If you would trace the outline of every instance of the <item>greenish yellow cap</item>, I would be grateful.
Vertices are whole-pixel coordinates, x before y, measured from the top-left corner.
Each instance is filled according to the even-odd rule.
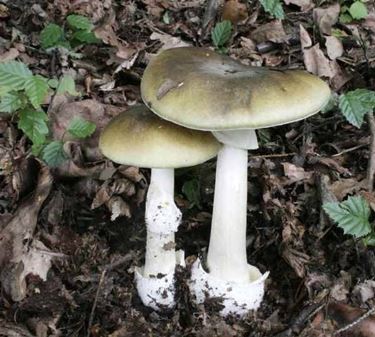
[[[188,129],[169,122],[160,118],[154,114],[145,105],[140,105],[131,108],[115,117],[105,128],[102,132],[99,142],[99,147],[104,155],[116,163],[130,165],[147,168],[177,168],[197,165],[215,157],[221,146],[211,133]]]
[[[283,71],[262,67],[253,67],[245,65],[225,55],[219,54],[209,49],[190,47],[183,47],[165,50],[153,58],[145,70],[141,84],[141,91],[144,102],[150,109],[162,118],[190,128],[211,131],[265,128],[301,120],[320,111],[329,101],[331,93],[327,84],[316,76],[304,71],[296,70]]]

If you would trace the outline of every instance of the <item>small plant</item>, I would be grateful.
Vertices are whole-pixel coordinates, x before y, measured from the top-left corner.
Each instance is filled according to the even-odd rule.
[[[360,0],[357,0],[348,5],[344,2],[342,7],[341,7],[339,19],[341,23],[349,23],[353,21],[354,20],[360,20],[366,18],[368,14],[367,8],[365,4]]]
[[[87,17],[79,15],[73,14],[66,17],[66,25],[63,27],[53,23],[49,23],[41,32],[40,36],[41,46],[46,49],[61,47],[70,50],[82,45],[101,42],[96,37],[92,30],[93,30],[93,25]]]
[[[285,14],[280,0],[259,0],[264,10],[269,13],[273,16],[278,19],[283,19],[285,18]]]
[[[217,51],[221,53],[226,53],[228,48],[224,47],[229,40],[231,36],[232,32],[232,24],[229,20],[224,20],[224,21],[217,23],[212,31],[211,36],[214,45]]]
[[[365,199],[361,196],[353,196],[340,203],[336,202],[326,203],[322,206],[324,210],[328,215],[339,227],[343,229],[344,233],[354,236],[357,239],[362,239],[365,244],[375,246],[375,229],[374,224],[370,223],[369,219],[371,213],[369,205]]]
[[[357,89],[353,91],[350,91],[345,94],[340,95],[338,104],[341,112],[345,117],[347,121],[358,128],[360,128],[363,122],[366,113],[372,113],[375,108],[375,91],[364,89]]]
[[[41,155],[42,159],[50,166],[57,166],[67,159],[63,147],[64,141],[52,141],[48,139],[49,134],[48,117],[42,107],[49,92],[55,90],[58,94],[66,92],[76,96],[74,80],[69,76],[63,76],[59,81],[55,80],[50,80],[40,75],[34,75],[24,63],[16,61],[12,61],[4,63],[0,63],[0,112],[15,115],[18,119],[18,126],[32,142],[32,151],[34,155]],[[66,131],[76,138],[84,138],[90,136],[95,130],[95,125],[92,123],[80,118],[76,118],[71,121]]]
[[[184,183],[182,187],[182,191],[190,203],[190,208],[192,208],[195,206],[199,208],[200,210],[201,206],[201,202],[200,204],[201,199],[201,195],[200,190],[201,187],[199,179],[195,177],[189,180],[188,180]]]

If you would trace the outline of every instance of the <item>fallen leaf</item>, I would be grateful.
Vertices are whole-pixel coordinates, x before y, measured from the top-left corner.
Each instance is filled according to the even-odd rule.
[[[269,41],[277,43],[282,43],[288,40],[287,35],[284,30],[281,20],[274,20],[270,22],[260,26],[252,32],[250,36],[252,40],[253,40],[258,43]]]
[[[0,260],[1,282],[6,291],[10,292],[10,295],[14,301],[19,301],[23,299],[26,294],[26,287],[25,278],[29,272],[39,272],[38,268],[32,262],[39,263],[42,257],[35,251],[35,247],[29,245],[32,240],[38,217],[38,214],[43,203],[49,194],[52,186],[52,178],[48,168],[44,166],[40,170],[37,186],[31,197],[20,204],[15,213],[9,222],[0,232],[0,240],[2,243],[0,246]],[[41,277],[44,277],[46,270],[40,270]]]
[[[328,317],[334,320],[339,327],[349,327],[345,332],[346,336],[355,337],[375,337],[375,315],[370,315],[369,317],[365,318],[350,328],[349,325],[354,322],[367,312],[362,309],[350,306],[346,304],[342,303],[329,303],[328,308]],[[344,332],[343,334],[338,336],[344,336]]]
[[[10,48],[9,50],[5,52],[0,55],[0,62],[7,62],[16,59],[19,55],[19,51],[15,48]]]
[[[241,3],[239,0],[229,0],[225,2],[222,13],[222,21],[226,20],[231,21],[233,25],[235,25],[244,20],[248,18],[248,13],[246,4]]]
[[[334,4],[324,8],[315,8],[313,11],[313,17],[314,21],[318,26],[321,33],[322,34],[331,35],[332,31],[332,26],[336,24],[338,20],[340,12],[340,5],[337,3]]]
[[[327,53],[328,55],[331,60],[335,60],[337,58],[342,56],[344,51],[342,43],[337,37],[333,36],[328,36],[327,35],[325,44],[327,49]]]
[[[362,303],[360,304],[365,303],[369,300],[374,298],[375,296],[375,281],[373,280],[367,280],[363,282],[356,285],[352,291],[353,295],[358,296],[361,302]]]
[[[302,12],[306,12],[310,10],[315,6],[312,0],[284,0],[284,3],[288,5],[291,4],[295,5],[300,7]]]
[[[307,179],[310,179],[312,175],[312,172],[307,172],[301,167],[299,167],[293,164],[285,162],[286,163],[282,163],[284,169],[284,173],[291,181],[288,183],[293,183],[299,181]]]
[[[164,33],[153,32],[150,37],[150,40],[159,40],[162,44],[161,49],[160,47],[159,52],[166,49],[182,47],[191,46],[190,44],[184,41],[179,37],[175,37],[171,35]]]
[[[172,90],[177,89],[183,85],[183,82],[177,82],[173,80],[169,79],[166,79],[160,86],[158,89],[156,97],[158,101],[159,100],[161,99]]]

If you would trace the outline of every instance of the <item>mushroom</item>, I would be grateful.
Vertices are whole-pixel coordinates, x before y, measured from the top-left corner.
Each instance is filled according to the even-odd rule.
[[[326,83],[315,76],[300,70],[280,70],[247,66],[229,57],[207,49],[190,47],[165,50],[152,59],[145,70],[141,84],[141,92],[144,103],[155,113],[166,120],[192,129],[212,131],[216,138],[224,144],[218,155],[211,234],[206,264],[209,272],[205,271],[198,258],[193,267],[190,287],[198,302],[203,302],[207,293],[211,297],[222,297],[224,307],[221,311],[222,315],[235,314],[242,316],[252,309],[258,309],[264,293],[264,282],[268,273],[262,275],[257,268],[248,264],[246,253],[247,191],[247,176],[248,150],[258,148],[255,129],[271,127],[297,121],[308,117],[318,112],[330,99],[330,90]]]
[[[181,221],[181,213],[174,202],[174,169],[200,164],[216,156],[221,145],[210,133],[188,129],[161,119],[151,112],[143,105],[133,107],[114,118],[104,129],[100,138],[99,147],[105,156],[117,163],[147,168],[151,168],[151,179],[146,199],[145,218],[147,229],[145,264],[142,268],[137,268],[135,272],[135,279],[139,295],[145,305],[151,307],[156,310],[173,307],[175,290],[174,283],[174,273],[176,265],[184,265],[184,251],[175,251],[175,233]]]

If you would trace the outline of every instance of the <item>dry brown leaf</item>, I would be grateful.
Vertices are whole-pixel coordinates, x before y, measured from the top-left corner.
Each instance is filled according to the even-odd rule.
[[[190,46],[190,44],[184,41],[179,37],[175,37],[171,35],[164,33],[153,32],[150,37],[151,40],[158,40],[162,43],[162,47],[159,50],[159,51],[172,48],[183,47]]]
[[[295,165],[290,163],[284,162],[286,163],[282,163],[284,171],[285,176],[289,177],[290,183],[291,183],[307,179],[310,179],[312,175],[312,172],[306,172],[302,167],[298,167]]]
[[[127,218],[131,218],[131,213],[130,208],[127,202],[126,202],[119,196],[113,196],[106,202],[106,206],[107,206],[111,213],[111,221],[113,221],[119,217],[120,216],[126,216]]]
[[[313,17],[314,21],[318,26],[321,33],[322,34],[331,35],[332,27],[334,25],[337,23],[340,12],[340,5],[337,3],[334,4],[324,8],[315,8],[313,11]]]
[[[14,215],[5,227],[0,231],[0,259],[1,281],[3,288],[11,297],[15,301],[20,301],[26,296],[26,287],[25,278],[29,272],[38,272],[38,268],[34,268],[33,262],[38,254],[29,244],[32,240],[38,217],[39,211],[43,203],[49,194],[52,186],[52,179],[48,167],[42,167],[40,171],[37,186],[32,196],[27,200],[20,204]],[[41,256],[36,260],[40,261]],[[41,275],[42,278],[46,270]]]
[[[327,35],[325,44],[327,49],[327,53],[329,57],[331,60],[335,60],[337,58],[342,56],[344,51],[342,43],[337,37],[333,36],[328,36]]]
[[[244,20],[248,18],[248,13],[246,4],[241,3],[239,0],[227,0],[224,5],[222,15],[222,20],[227,20],[231,21],[233,25],[235,25]]]
[[[350,306],[346,304],[342,303],[329,303],[328,308],[328,317],[334,320],[340,327],[344,327],[349,325],[364,315],[366,311],[362,309]],[[356,337],[375,337],[375,315],[371,315],[356,324],[352,328],[347,330],[345,336]],[[344,336],[344,332],[343,334],[338,336]]]
[[[375,298],[375,281],[373,280],[368,280],[356,285],[353,290],[352,293],[360,299],[361,303],[361,304],[365,303],[369,300]]]
[[[116,56],[122,59],[126,60],[130,60],[137,51],[135,47],[128,44],[124,41],[118,38],[113,27],[115,24],[115,15],[112,10],[109,19],[100,26],[94,29],[94,33],[96,37],[100,39],[105,43],[117,49]]]
[[[296,5],[300,7],[302,12],[306,12],[312,9],[315,5],[312,0],[284,0],[285,4],[289,5],[290,4]]]
[[[339,90],[351,77],[343,70],[341,68],[335,60],[331,60],[326,57],[318,44],[311,47],[312,42],[310,37],[308,33],[302,25],[300,25],[300,38],[303,55],[304,63],[307,70],[312,73],[321,77],[326,77],[330,79],[330,83],[335,90]]]
[[[96,124],[96,130],[93,135],[86,139],[81,141],[82,150],[86,157],[87,158],[93,161],[99,160],[103,158],[98,149],[98,141],[101,130],[107,125],[111,118],[121,111],[124,108],[105,105],[93,99],[89,99],[76,102],[71,102],[63,103],[50,109],[50,119],[53,138],[59,140],[64,136],[64,140],[74,140],[74,138],[69,136],[65,131],[72,119],[76,117],[80,117]]]
[[[256,41],[258,43],[269,41],[277,43],[281,43],[287,41],[287,35],[284,30],[282,23],[280,20],[275,20],[260,26],[252,32],[250,36],[252,40]]]
[[[5,52],[0,55],[0,62],[5,62],[10,61],[16,59],[19,55],[19,51],[15,48],[10,48],[9,50]]]
[[[342,201],[348,194],[351,194],[365,188],[366,184],[366,180],[358,181],[357,179],[351,178],[347,178],[349,179],[341,179],[336,181],[329,186],[329,190],[334,194],[338,201]]]

